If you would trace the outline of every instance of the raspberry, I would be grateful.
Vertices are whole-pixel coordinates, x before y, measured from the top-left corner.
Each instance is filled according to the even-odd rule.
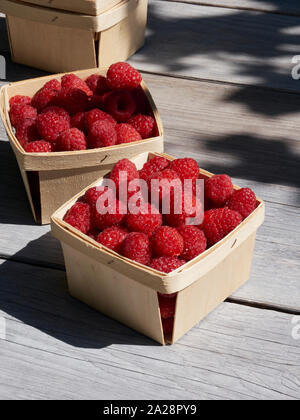
[[[165,319],[174,317],[175,313],[176,301],[176,297],[174,298],[165,298],[164,296],[160,295],[158,295],[158,298],[161,316],[162,319]]]
[[[38,141],[34,141],[29,143],[25,145],[25,151],[28,153],[43,153],[50,152],[52,151],[52,147],[50,143],[42,140]]]
[[[139,114],[147,114],[148,112],[152,112],[152,110],[149,103],[146,95],[144,91],[141,87],[136,88],[138,89],[131,90],[136,106],[136,113]]]
[[[158,172],[160,172],[167,168],[169,166],[169,162],[168,160],[164,158],[159,156],[156,156],[144,164],[143,168],[139,171],[140,178],[146,180],[146,181],[154,174]]]
[[[93,92],[92,91],[89,87],[84,81],[74,74],[67,74],[62,77],[61,82],[62,89],[66,90],[67,91],[71,90],[76,89],[83,91],[87,96],[92,96]]]
[[[38,131],[42,138],[43,138],[47,141],[51,142],[55,142],[58,138],[61,133],[70,128],[70,124],[64,117],[60,116],[57,113],[50,111],[39,115],[37,119],[37,127]]]
[[[181,255],[184,249],[184,242],[182,237],[176,229],[168,226],[162,226],[157,229],[151,237],[151,242],[153,253],[157,256],[166,256],[175,257]]]
[[[184,242],[184,250],[181,256],[184,260],[189,261],[193,259],[199,255],[204,252],[207,246],[207,241],[203,231],[195,226],[189,225],[191,226],[182,226],[178,228],[178,231],[183,238]]]
[[[171,335],[173,331],[174,323],[174,318],[172,317],[173,318],[162,319],[162,323],[163,331],[165,335]]]
[[[117,135],[114,124],[108,120],[97,120],[90,128],[88,138],[88,144],[90,148],[98,148],[112,146],[117,143]]]
[[[53,112],[59,116],[60,116],[66,119],[70,125],[70,123],[71,119],[67,111],[60,107],[56,106],[51,106],[44,108],[41,112],[42,114],[48,112],[48,111]]]
[[[80,231],[85,234],[89,231],[90,231],[91,225],[91,211],[90,206],[86,203],[77,202],[69,209],[64,218],[64,221]]]
[[[220,207],[224,206],[227,200],[229,199],[233,192],[233,185],[231,179],[228,175],[215,175],[205,181],[205,197],[212,202],[215,206]]]
[[[124,124],[118,124],[116,128],[118,141],[117,139],[117,144],[130,143],[136,141],[142,140],[142,138],[140,134],[136,131],[134,127],[128,124],[122,123]]]
[[[21,145],[23,146],[27,143],[38,140],[39,136],[37,130],[36,123],[30,120],[25,120],[19,124],[16,130],[16,136]]]
[[[181,192],[174,190],[176,191],[171,191],[170,202],[170,210],[169,214],[165,214],[165,219],[168,225],[175,227],[178,227],[182,225],[187,225],[194,224],[198,225],[202,222],[203,216],[203,208],[200,200],[194,195],[187,192],[179,193]],[[179,205],[181,199],[181,209]]]
[[[152,259],[149,265],[150,267],[154,269],[165,273],[169,273],[177,269],[186,263],[186,261],[179,259],[176,257],[168,257],[165,256],[161,257]],[[177,295],[175,294],[177,293],[168,295],[162,294],[158,294],[161,296],[171,298]]]
[[[56,143],[56,147],[57,151],[68,151],[85,150],[87,147],[86,139],[84,133],[79,130],[76,128],[72,128],[68,130],[67,130],[60,134],[58,138]]]
[[[152,234],[156,229],[162,225],[162,216],[156,208],[147,203],[139,210],[138,214],[128,214],[126,218],[126,224],[130,231],[136,232],[140,232],[144,233],[148,235]]]
[[[85,119],[86,113],[84,112],[77,112],[71,119],[71,127],[76,128],[84,132],[86,127],[85,124]]]
[[[121,252],[123,256],[128,258],[139,263],[146,265],[148,264],[151,258],[150,242],[148,236],[143,233],[137,232],[129,233],[123,242]]]
[[[111,202],[106,202],[105,209],[106,213],[102,214],[98,212],[98,205],[94,212],[94,217],[96,226],[101,230],[112,226],[121,224],[125,216],[126,212],[126,205],[121,202],[113,197],[112,196]]]
[[[116,121],[108,114],[98,109],[92,109],[85,114],[85,125],[87,130],[89,130],[96,121],[103,120],[107,120],[109,121],[116,126]]]
[[[58,96],[58,94],[57,90],[55,90],[47,88],[42,88],[35,94],[31,102],[31,105],[35,108],[36,108],[38,112],[40,112],[45,108],[55,104]]]
[[[45,89],[50,89],[54,90],[58,92],[61,90],[61,83],[56,79],[51,79],[50,81],[46,82],[44,86],[42,87]]]
[[[110,249],[114,251],[119,253],[121,249],[122,244],[125,238],[127,237],[128,233],[123,229],[119,227],[115,226],[115,227],[108,228],[99,234],[97,238],[97,242],[98,242]]]
[[[108,96],[105,102],[105,107],[106,111],[110,114],[119,122],[125,122],[132,116],[136,109],[136,105],[131,92],[127,91],[117,91],[119,92],[114,92]]]
[[[89,97],[88,101],[87,110],[98,109],[102,109],[104,106],[104,100],[102,94],[101,96],[94,93],[91,97]]]
[[[68,89],[64,88],[58,93],[57,103],[62,107],[67,110],[69,114],[73,115],[79,112],[82,112],[86,110],[88,106],[89,97],[83,89],[74,88]]]
[[[125,181],[120,178],[120,172],[125,172],[127,176],[127,185],[132,181],[139,178],[138,170],[137,169],[134,163],[129,160],[125,158],[117,162],[113,168],[110,174],[110,179],[114,181],[116,187],[116,191],[119,191],[120,187]]]
[[[139,114],[129,119],[128,124],[132,125],[140,134],[143,139],[146,139],[152,137],[155,125],[156,124],[154,118],[150,116]]]
[[[90,89],[91,90],[98,95],[101,95],[107,92],[109,89],[107,85],[107,82],[106,77],[97,74],[93,74],[86,79],[86,83]]]
[[[140,73],[127,63],[121,62],[113,64],[109,67],[107,74],[107,83],[110,88],[114,90],[123,89],[133,89],[138,87],[142,81],[142,77]]]
[[[93,230],[90,230],[87,234],[90,238],[96,241],[99,234],[99,230],[95,229],[91,229]]]
[[[179,177],[177,173],[168,168],[160,172],[155,173],[148,178],[148,185],[151,192],[152,197],[154,198],[158,196],[160,201],[162,201],[164,197],[168,195],[170,191],[172,191],[177,188],[181,187],[181,182]],[[156,185],[158,181],[159,185]]]
[[[35,121],[37,116],[37,112],[36,109],[29,105],[13,105],[10,110],[9,113],[11,123],[13,127],[17,128],[20,124],[26,120]]]
[[[108,188],[106,187],[102,187],[98,186],[100,187],[93,187],[87,190],[84,195],[83,198],[84,201],[91,205],[91,207],[95,208],[98,199],[104,192],[108,190]]]
[[[188,158],[185,158],[181,159],[177,159],[171,162],[169,167],[177,173],[182,181],[183,181],[187,179],[197,179],[199,174],[199,168],[197,163],[194,159]]]
[[[242,221],[242,216],[238,212],[228,209],[226,206],[225,208],[221,208],[209,210],[205,212],[203,225],[203,229],[209,246],[213,245],[222,239],[226,236],[239,225]]]
[[[10,97],[9,103],[10,107],[13,107],[15,105],[30,105],[31,103],[31,98],[29,96],[17,95],[11,98]]]
[[[251,189],[247,188],[243,188],[233,192],[232,196],[230,198],[227,203],[227,205],[230,209],[238,212],[243,218],[244,219],[247,217],[255,210],[257,203],[256,197],[254,193]]]

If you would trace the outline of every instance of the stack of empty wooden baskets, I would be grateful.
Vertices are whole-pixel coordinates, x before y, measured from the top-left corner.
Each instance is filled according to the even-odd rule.
[[[51,72],[65,72],[89,68],[109,66],[111,63],[125,60],[134,53],[143,45],[146,25],[148,0],[51,0],[25,0],[21,1],[1,0],[0,5],[0,11],[6,14],[12,59],[18,63],[34,67]]]

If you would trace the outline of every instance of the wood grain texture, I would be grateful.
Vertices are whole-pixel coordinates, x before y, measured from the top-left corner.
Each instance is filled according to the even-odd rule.
[[[291,63],[292,57],[299,54],[299,22],[298,17],[212,7],[190,4],[151,0],[149,9],[148,34],[145,46],[138,54],[131,58],[130,62],[142,70],[154,72],[238,83],[264,86],[299,91],[300,82],[291,78],[291,70],[296,65]]]
[[[300,310],[299,281],[300,266],[299,261],[300,244],[299,177],[299,151],[300,143],[297,136],[300,104],[298,95],[278,93],[262,89],[239,87],[144,74],[145,79],[159,108],[165,126],[166,150],[170,155],[194,157],[202,168],[221,173],[226,172],[233,176],[235,183],[242,186],[249,186],[266,201],[266,219],[258,234],[250,282],[234,294],[235,298]],[[59,244],[48,232],[50,228],[37,226],[33,223],[32,218],[16,163],[8,142],[0,141],[0,149],[2,178],[1,195],[6,197],[6,206],[0,208],[0,255],[7,257],[13,256],[18,260],[63,268],[63,260]],[[2,129],[1,136],[4,141],[5,135]]]
[[[173,346],[161,347],[145,337],[81,304],[69,296],[66,289],[63,272],[46,269],[5,261],[0,265],[0,315],[6,318],[6,340],[0,340],[0,367],[1,381],[0,398],[67,399],[148,399],[300,399],[300,370],[297,362],[300,355],[300,342],[292,339],[292,316],[275,312],[227,303],[223,304]]]
[[[166,0],[171,1],[196,4],[210,6],[228,8],[259,11],[283,14],[300,15],[300,6],[298,0],[234,0]]]

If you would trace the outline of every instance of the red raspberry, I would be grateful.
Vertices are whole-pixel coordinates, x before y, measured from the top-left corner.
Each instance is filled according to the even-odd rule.
[[[183,158],[181,159],[177,159],[170,162],[170,169],[174,170],[179,176],[182,181],[186,180],[187,179],[197,179],[199,174],[199,168],[197,163],[194,159],[188,158]]]
[[[156,156],[144,164],[143,168],[139,171],[140,178],[145,180],[148,181],[148,180],[152,175],[162,171],[168,167],[169,165],[169,161],[163,157],[159,156]]]
[[[116,187],[116,191],[119,191],[120,187],[124,181],[122,183],[122,179],[120,179],[120,172],[126,172],[127,176],[127,185],[132,181],[136,179],[139,179],[139,174],[137,169],[134,163],[129,160],[125,158],[117,162],[113,168],[110,174],[110,179],[114,181]]]
[[[48,112],[48,111],[53,112],[59,116],[64,117],[69,124],[71,120],[69,115],[67,111],[60,107],[56,106],[51,106],[44,108],[41,112],[42,114]]]
[[[105,103],[105,107],[106,111],[110,114],[119,122],[125,122],[132,116],[136,109],[136,105],[131,92],[127,91],[118,91],[111,94],[107,96]]]
[[[138,87],[137,89],[131,90],[136,106],[136,113],[139,114],[145,114],[153,112],[149,103],[146,95],[142,87]]]
[[[165,298],[164,296],[160,295],[158,295],[158,298],[161,316],[162,319],[165,319],[174,317],[175,313],[176,301],[176,297],[174,298]]]
[[[39,115],[37,119],[37,128],[39,133],[41,137],[50,142],[55,142],[58,138],[61,133],[70,128],[70,124],[64,117],[60,116],[57,113],[50,111]]]
[[[61,83],[56,79],[51,79],[50,81],[46,82],[44,86],[42,87],[45,89],[50,89],[54,90],[58,92],[61,90]]]
[[[104,192],[108,190],[108,188],[99,186],[100,187],[93,187],[89,189],[86,191],[84,196],[83,197],[83,201],[84,201],[91,205],[92,208],[95,208],[98,199]]]
[[[205,251],[207,246],[207,241],[203,231],[195,226],[189,225],[191,226],[182,226],[178,228],[178,231],[183,238],[184,242],[184,250],[181,256],[184,260],[189,261],[193,259]]]
[[[242,221],[242,216],[238,212],[228,209],[226,206],[225,208],[221,208],[209,210],[205,212],[203,225],[203,229],[209,246],[211,246],[218,242],[226,236],[239,225]]]
[[[233,192],[233,185],[231,179],[228,175],[215,175],[205,181],[205,195],[206,199],[210,200],[215,206],[220,207],[224,206],[227,200],[229,199]]]
[[[128,124],[122,123],[124,124],[118,124],[116,128],[118,141],[117,139],[117,144],[129,143],[142,140],[142,138],[140,134],[135,130],[135,128]]]
[[[62,107],[67,110],[70,115],[73,115],[79,112],[82,112],[86,110],[88,106],[89,96],[82,89],[74,88],[68,89],[64,88],[58,93],[57,103]]]
[[[38,112],[40,112],[45,108],[51,106],[55,104],[57,100],[58,94],[57,90],[55,90],[47,88],[42,88],[35,94],[31,102],[31,105],[35,108],[36,108]]]
[[[128,232],[121,228],[116,226],[113,227],[109,228],[108,228],[99,234],[97,238],[97,242],[98,242],[110,249],[114,251],[119,253],[121,249],[122,244],[128,234]]]
[[[84,81],[74,74],[68,74],[63,76],[61,80],[61,84],[62,88],[66,90],[66,91],[76,89],[78,89],[82,91],[88,96],[92,96],[93,92],[92,91],[89,87]]]
[[[202,222],[203,216],[203,207],[200,200],[196,196],[191,194],[187,192],[183,192],[182,194],[178,191],[171,191],[170,202],[170,210],[169,214],[165,214],[165,219],[168,225],[176,227],[183,225],[187,225],[194,224],[198,225]],[[181,209],[177,207],[181,201]]]
[[[148,236],[143,233],[137,232],[129,233],[123,242],[121,252],[123,256],[139,263],[146,265],[148,264],[151,258],[150,242]]]
[[[107,83],[110,88],[114,90],[125,89],[133,89],[138,87],[142,81],[142,77],[140,73],[127,63],[123,62],[117,62],[119,63],[112,64],[109,68],[107,74]]]
[[[93,74],[86,79],[86,83],[92,91],[98,95],[101,95],[107,92],[109,89],[107,85],[107,82],[106,77],[97,74]]]
[[[64,221],[80,231],[85,234],[90,231],[91,225],[91,210],[90,206],[86,203],[77,202],[70,208],[64,217]]]
[[[38,141],[34,141],[29,143],[25,145],[25,151],[28,153],[43,153],[50,152],[52,151],[52,147],[50,143],[42,140]]]
[[[159,227],[162,225],[162,216],[155,207],[148,203],[141,207],[141,208],[137,214],[128,214],[126,218],[126,224],[130,231],[137,232],[141,232],[150,235]]]
[[[111,202],[107,202],[105,207],[106,213],[102,214],[98,212],[99,206],[96,205],[96,208],[94,212],[94,217],[96,226],[101,230],[112,226],[121,224],[125,216],[127,210],[126,205],[121,202],[113,197],[112,196]]]
[[[172,317],[173,318],[163,319],[162,318],[162,323],[164,335],[171,335],[173,331],[174,323],[174,318]]]
[[[90,128],[88,138],[88,144],[90,148],[97,148],[113,146],[117,143],[117,135],[115,127],[113,123],[108,120],[97,120]]]
[[[184,249],[184,242],[182,237],[177,230],[171,227],[167,226],[161,226],[155,231],[151,237],[151,242],[153,253],[157,256],[166,256],[175,257],[181,255]]]
[[[10,110],[9,113],[10,119],[12,126],[16,128],[22,123],[26,120],[29,120],[33,122],[35,121],[37,116],[37,112],[36,109],[29,105],[13,105]]]
[[[59,151],[68,151],[85,150],[87,147],[86,138],[83,132],[82,132],[76,128],[72,128],[68,130],[67,130],[60,134],[60,135],[57,140],[56,145],[56,150]]]
[[[129,119],[128,124],[132,125],[140,134],[143,139],[146,139],[152,137],[155,125],[156,125],[154,118],[150,116],[139,114]]]
[[[169,273],[177,269],[187,263],[185,261],[176,257],[168,257],[164,256],[162,257],[152,259],[149,265],[152,268],[158,271],[164,272],[165,273]],[[168,295],[164,294],[159,294],[159,296],[161,296],[171,298],[177,295],[176,294],[176,293]]]
[[[84,112],[77,112],[71,119],[71,127],[79,129],[79,130],[84,132],[86,128],[85,123],[85,119],[86,113]]]
[[[90,238],[96,241],[99,234],[99,230],[95,229],[91,229],[93,230],[90,230],[87,234]]]
[[[30,120],[24,120],[23,122],[19,124],[16,130],[16,136],[21,145],[23,146],[28,143],[34,141],[39,140],[39,136],[37,130],[36,123]]]
[[[232,210],[236,211],[242,215],[243,219],[244,219],[250,215],[255,209],[257,205],[257,201],[256,197],[254,193],[251,189],[247,188],[243,188],[233,192],[232,196],[230,198],[227,203],[227,206]]]
[[[29,96],[17,95],[11,98],[10,98],[9,102],[10,108],[14,106],[15,105],[30,105],[31,103],[31,98]]]
[[[94,93],[93,96],[89,97],[87,108],[87,110],[97,109],[101,109],[104,108],[104,100],[102,94],[101,96]]]
[[[152,197],[157,197],[158,195],[160,201],[172,191],[173,191],[181,186],[181,182],[179,177],[177,173],[168,168],[160,172],[155,173],[148,178],[148,185],[151,192]],[[158,181],[159,185],[157,187],[156,185]]]
[[[96,121],[103,120],[107,120],[116,126],[116,121],[108,114],[98,109],[92,109],[85,114],[85,125],[87,130],[89,130]]]

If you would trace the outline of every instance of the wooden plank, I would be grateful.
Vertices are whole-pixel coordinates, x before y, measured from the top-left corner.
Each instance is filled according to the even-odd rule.
[[[259,11],[275,13],[283,14],[300,15],[300,6],[298,0],[270,0],[266,1],[262,0],[242,0],[244,1],[236,0],[166,0],[171,1],[196,4],[210,6],[228,8]]]
[[[241,99],[239,88],[230,86],[150,75],[143,75],[159,107],[166,130],[166,151],[176,156],[193,156],[203,168],[214,171],[226,172],[233,176],[236,183],[242,186],[250,186],[260,196],[267,201],[266,212],[266,221],[259,231],[251,278],[249,282],[233,296],[236,298],[298,309],[300,308],[300,297],[298,292],[300,235],[299,210],[298,152],[300,144],[297,136],[299,121],[297,110],[299,100],[298,95],[275,93],[261,89],[247,89],[247,96],[249,103]],[[33,221],[15,160],[9,145],[6,141],[0,141],[0,150],[2,183],[0,187],[0,193],[6,200],[6,205],[0,209],[0,255],[24,261],[63,268],[63,260],[59,244],[48,232],[49,228],[35,225]],[[267,109],[270,115],[264,115],[263,109]],[[3,128],[0,135],[4,139]]]
[[[258,85],[299,91],[300,82],[291,78],[291,70],[296,65],[291,63],[292,57],[299,54],[299,22],[298,17],[196,5],[152,0],[150,6],[147,41],[145,47],[137,54],[131,58],[130,62],[142,70],[154,72],[246,84]]]
[[[63,272],[4,261],[0,267],[0,315],[6,319],[6,340],[0,340],[0,398],[63,399],[192,399],[300,399],[300,369],[298,363],[300,355],[300,342],[292,338],[293,316],[281,313],[227,303],[223,304],[194,328],[175,345],[166,347],[159,346],[149,339],[71,299],[67,293]]]

